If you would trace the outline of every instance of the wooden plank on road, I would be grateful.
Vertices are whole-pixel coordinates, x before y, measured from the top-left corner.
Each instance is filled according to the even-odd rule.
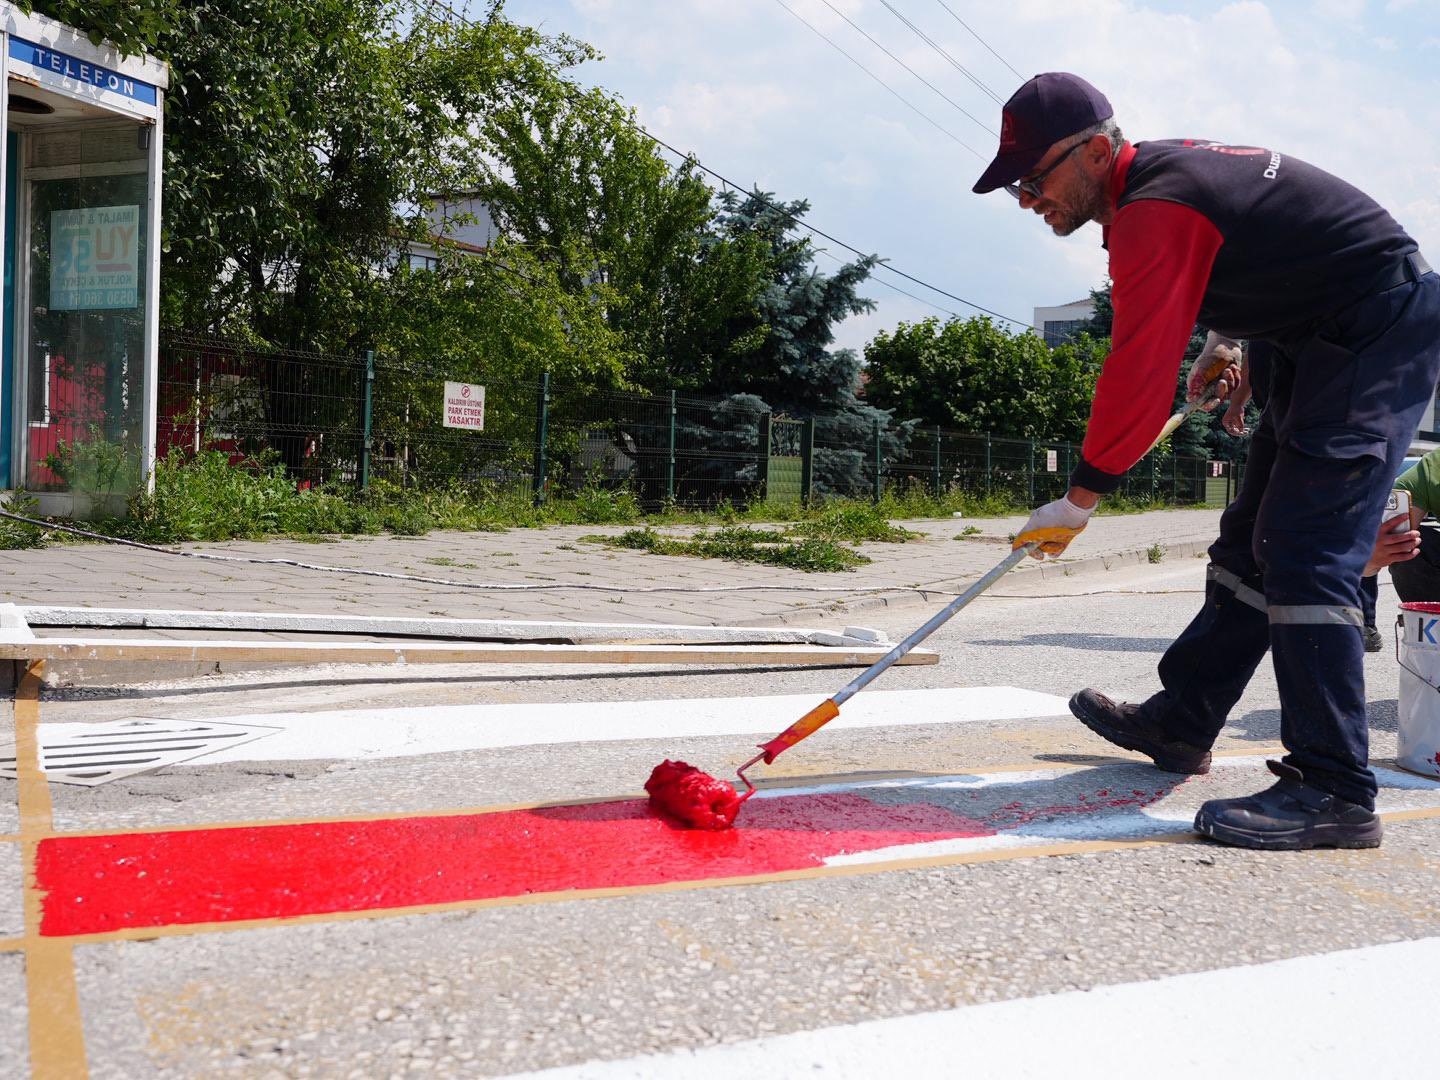
[[[430,664],[484,663],[495,664],[678,664],[783,666],[788,665],[869,666],[887,654],[890,649],[799,645],[582,645],[489,643],[424,643],[397,645],[372,643],[306,642],[258,642],[238,640],[184,640],[54,637],[22,641],[0,641],[0,660],[179,661]],[[899,659],[898,664],[931,665],[938,663],[938,654],[918,649]]]

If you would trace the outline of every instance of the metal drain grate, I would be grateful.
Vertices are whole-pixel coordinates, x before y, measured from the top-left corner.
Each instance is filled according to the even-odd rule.
[[[49,781],[91,786],[196,758],[220,749],[259,739],[280,731],[279,727],[142,718],[135,718],[103,723],[42,724],[39,728],[41,767]],[[17,778],[15,742],[0,743],[0,777]]]

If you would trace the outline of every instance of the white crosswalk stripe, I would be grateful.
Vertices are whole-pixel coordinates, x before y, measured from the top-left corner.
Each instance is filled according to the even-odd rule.
[[[525,1080],[729,1080],[735,1077],[824,1077],[828,1080],[869,1080],[882,1075],[1000,1077],[1009,1080],[1113,1080],[1114,1076],[1162,1074],[1168,1080],[1265,1077],[1420,1077],[1434,1073],[1434,1003],[1440,999],[1440,937],[1187,974],[1160,979],[865,1022],[659,1056],[583,1064],[524,1074]]]
[[[823,694],[657,700],[521,704],[491,704],[250,714],[234,718],[214,717],[210,721],[277,727],[278,733],[248,746],[218,752],[193,761],[196,766],[248,760],[373,759],[518,746],[722,735],[758,735],[779,733],[820,701]],[[874,691],[854,697],[830,725],[832,730],[994,721],[1069,714],[1064,698],[1012,687],[967,687],[948,689]]]

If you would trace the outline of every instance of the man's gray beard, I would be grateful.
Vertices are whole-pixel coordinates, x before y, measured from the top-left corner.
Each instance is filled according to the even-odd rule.
[[[1089,222],[1098,218],[1105,208],[1106,200],[1106,192],[1104,184],[1096,184],[1089,192],[1085,203],[1074,210],[1067,213],[1060,223],[1052,227],[1056,236],[1069,236]]]

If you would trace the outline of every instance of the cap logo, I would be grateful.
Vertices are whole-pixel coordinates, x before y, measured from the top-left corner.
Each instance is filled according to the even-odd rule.
[[[1000,136],[1000,148],[1002,152],[1014,148],[1016,144],[1015,125],[1013,115],[1007,110],[1002,112],[1002,124]]]

